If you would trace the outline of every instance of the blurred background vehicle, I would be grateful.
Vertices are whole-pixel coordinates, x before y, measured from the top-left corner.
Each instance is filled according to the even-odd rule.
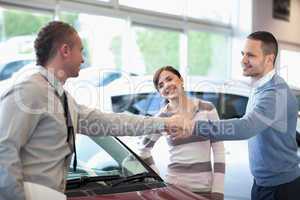
[[[1,62],[0,65],[0,81],[10,78],[12,75],[12,74],[16,72],[25,66],[29,64],[32,64],[36,61],[30,57],[29,57],[20,56],[15,58],[6,60]]]

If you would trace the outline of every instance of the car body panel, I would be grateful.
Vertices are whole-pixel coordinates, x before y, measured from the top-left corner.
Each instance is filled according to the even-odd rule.
[[[174,185],[168,185],[167,187],[157,188],[149,190],[137,191],[133,192],[119,193],[102,195],[83,197],[73,197],[67,199],[69,200],[206,200],[206,198],[200,196],[192,193],[180,187],[178,187]]]
[[[204,198],[180,187],[167,184],[143,161],[129,148],[120,140],[116,137],[108,136],[104,137],[90,136],[78,134],[76,139],[77,159],[77,169],[74,173],[71,162],[68,177],[67,186],[65,194],[68,200],[89,200],[93,199],[98,200],[123,199],[134,200],[151,199],[180,200],[184,199],[189,200],[206,200]],[[147,178],[136,178],[141,176],[139,175],[147,175]],[[131,180],[130,177],[136,177]]]

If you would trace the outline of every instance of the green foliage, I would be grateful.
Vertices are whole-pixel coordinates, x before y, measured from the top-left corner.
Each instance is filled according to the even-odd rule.
[[[135,29],[138,46],[146,65],[146,74],[153,74],[157,68],[167,65],[171,65],[178,69],[179,69],[180,57],[180,34],[177,32],[165,31],[154,29],[142,28],[136,27]],[[222,72],[226,69],[226,53],[227,52],[226,45],[226,40],[224,36],[207,32],[200,32],[192,31],[188,33],[188,75],[208,75],[211,70],[216,70]]]
[[[78,20],[79,14],[77,13],[62,12],[59,16],[59,18],[60,20],[65,22],[71,25],[77,29],[79,28],[78,25]]]
[[[208,75],[209,71],[216,70],[223,73],[226,68],[226,61],[226,54],[227,50],[226,45],[226,39],[224,36],[207,32],[196,32],[192,31],[194,32],[189,32],[188,37],[188,75],[201,75],[203,76]]]
[[[47,15],[43,15],[33,14],[29,12],[21,11],[8,10],[3,12],[4,32],[4,37],[7,38],[23,35],[33,35],[37,33],[41,27],[51,20],[53,16]]]
[[[209,67],[211,64],[212,54],[212,50],[211,39],[210,34],[203,32],[190,32],[188,35],[188,51],[189,75],[205,75],[208,73]]]
[[[175,32],[164,31],[153,29],[135,28],[137,40],[137,43],[144,59],[146,67],[146,74],[152,74],[159,68],[166,65],[171,65],[178,69],[179,67],[179,33]]]
[[[60,20],[71,25],[78,31],[80,30],[80,26],[78,21],[79,15],[78,13],[68,12],[61,12],[59,15],[59,20]],[[81,38],[82,40],[82,44],[84,48],[83,50],[84,62],[81,66],[83,68],[89,67],[91,65],[90,60],[90,50],[88,40],[87,38]]]

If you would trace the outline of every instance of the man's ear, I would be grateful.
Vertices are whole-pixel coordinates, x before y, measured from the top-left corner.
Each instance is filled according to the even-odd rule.
[[[60,54],[63,58],[68,57],[70,53],[70,49],[69,45],[68,45],[64,43],[64,44],[61,45],[59,49]]]
[[[271,54],[267,55],[267,62],[271,64],[273,64],[275,59],[275,55],[274,54]]]

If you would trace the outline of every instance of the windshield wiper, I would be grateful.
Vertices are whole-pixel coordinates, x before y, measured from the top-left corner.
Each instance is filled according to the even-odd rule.
[[[112,187],[117,186],[117,185],[133,181],[142,180],[144,180],[146,178],[153,178],[157,180],[160,180],[160,178],[156,175],[152,173],[146,172],[142,172],[144,173],[141,173],[130,176],[123,178],[122,178],[119,180],[115,181],[112,183]]]
[[[108,176],[94,176],[96,177],[81,176],[80,178],[72,179],[67,181],[67,189],[71,189],[80,187],[92,182],[106,181],[110,181],[119,179],[122,177],[119,175],[112,175]]]

